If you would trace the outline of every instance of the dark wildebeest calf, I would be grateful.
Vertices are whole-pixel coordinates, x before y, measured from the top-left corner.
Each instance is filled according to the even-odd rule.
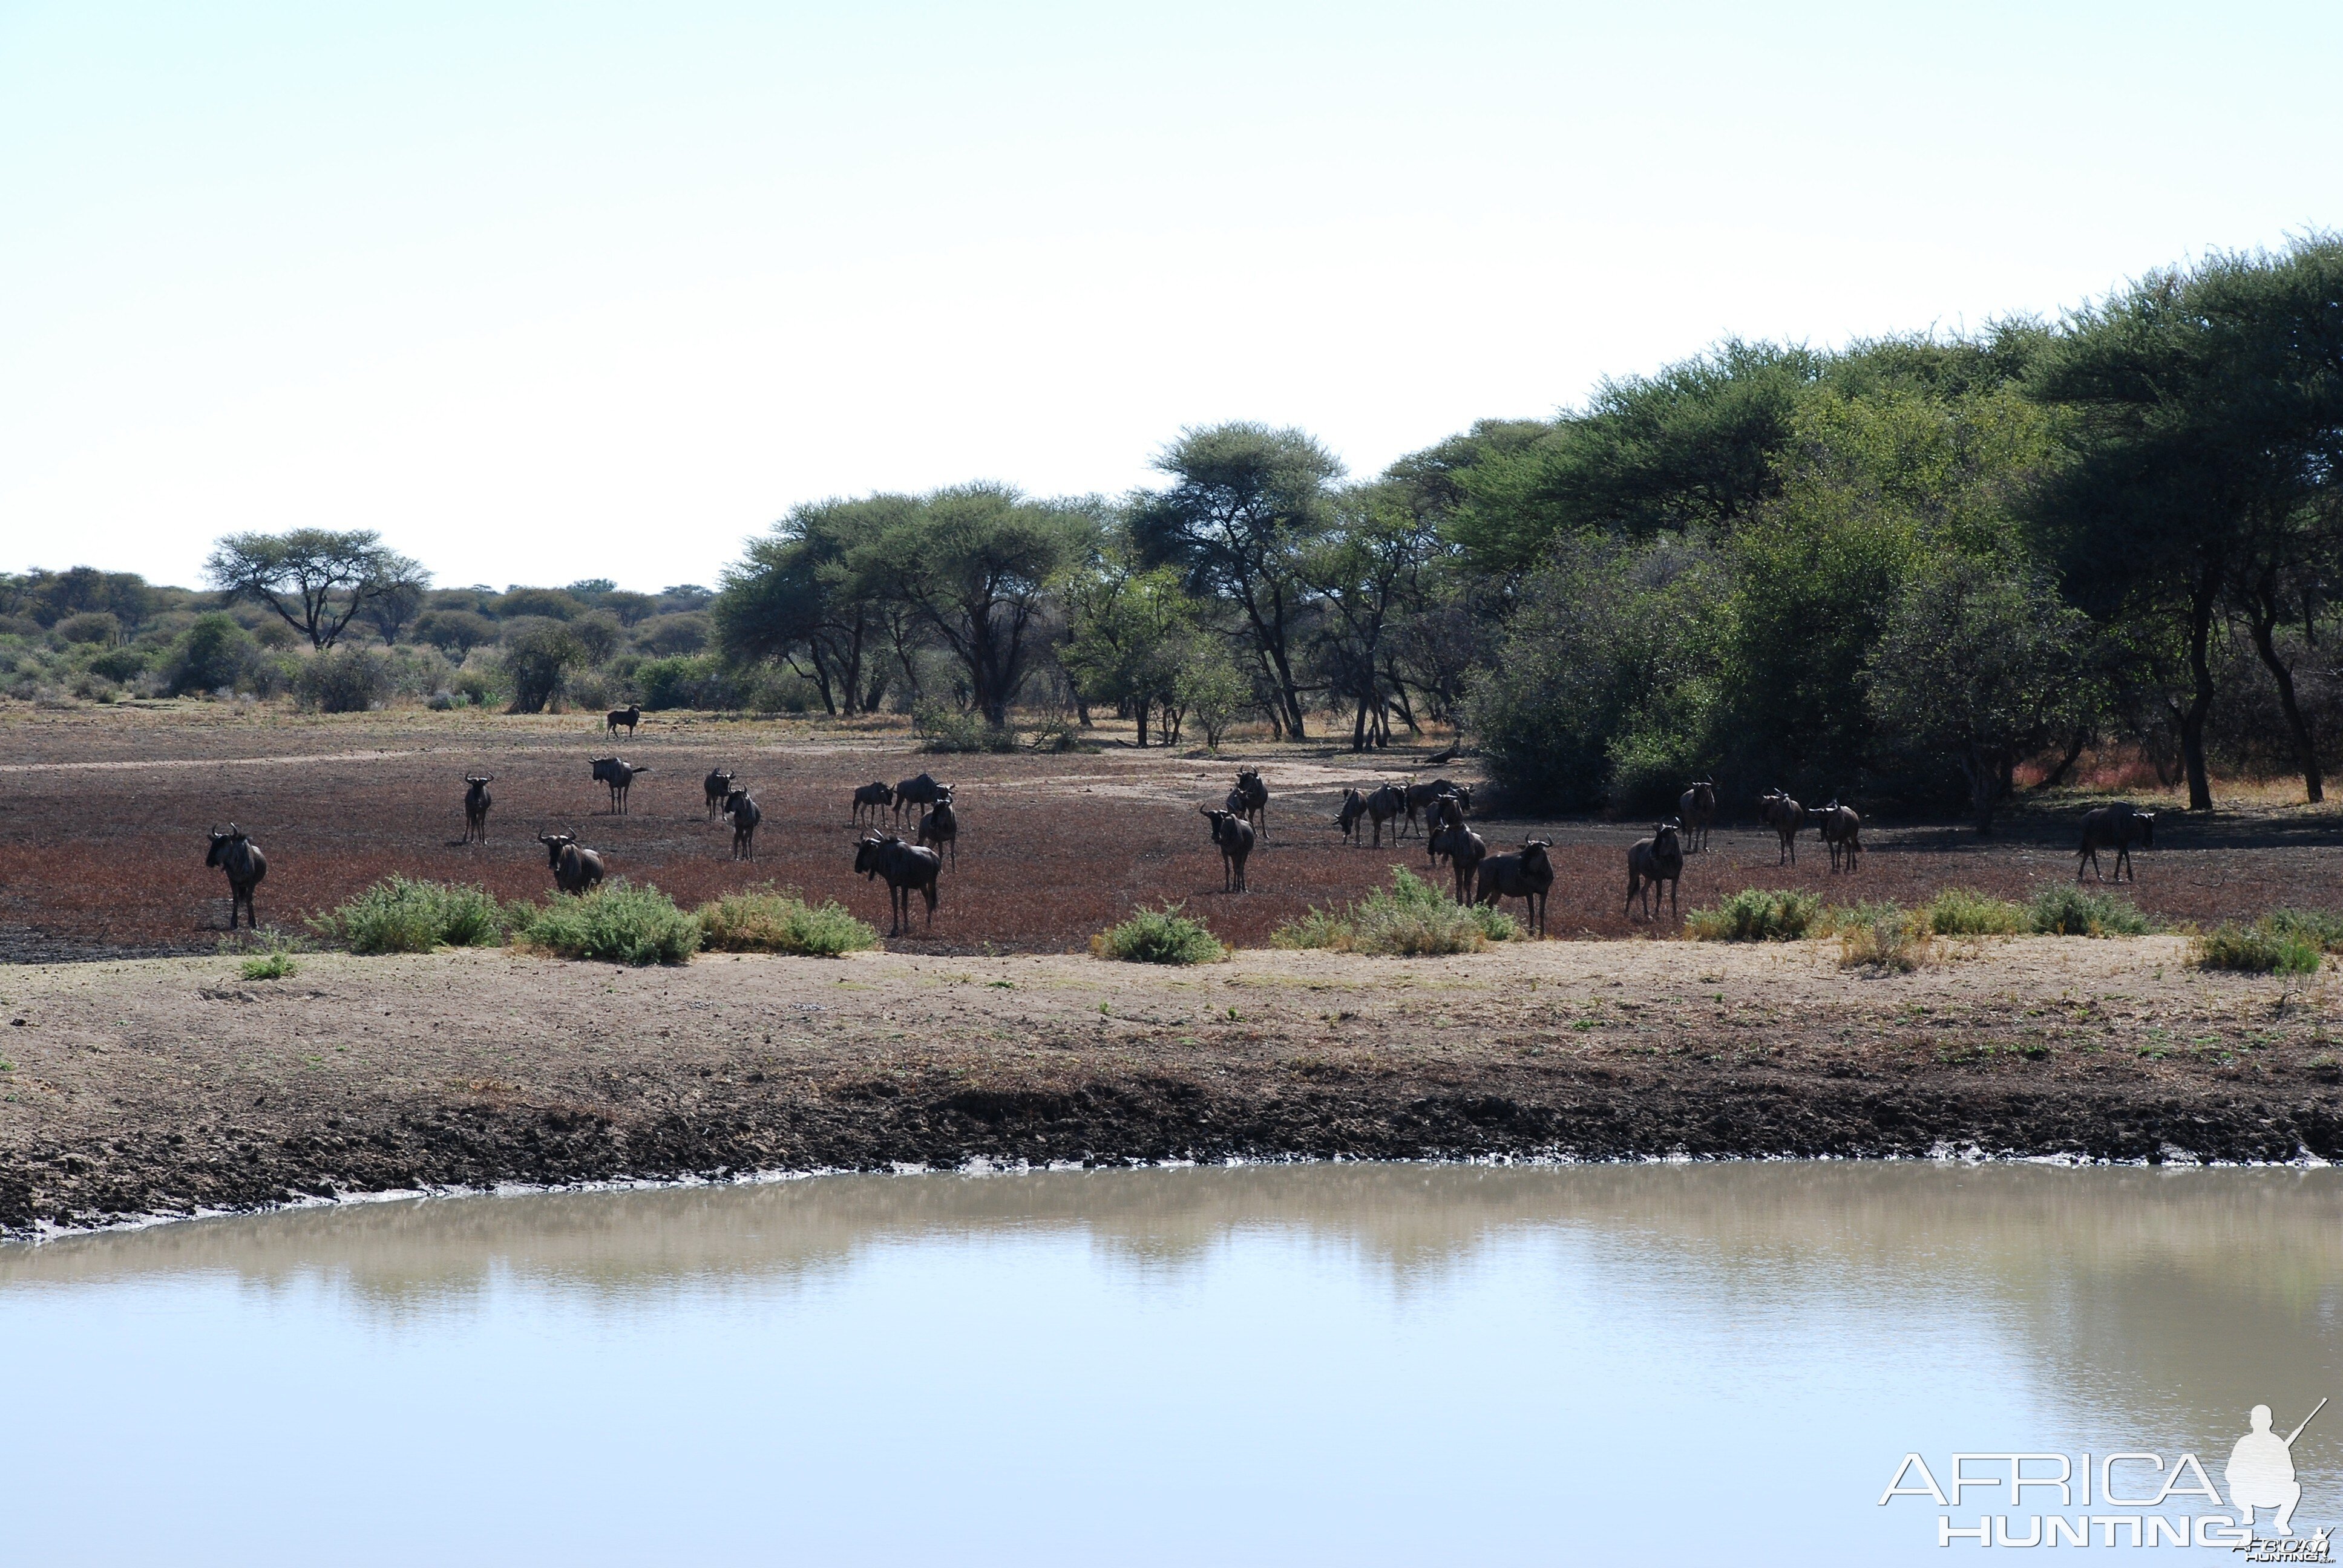
[[[553,872],[558,890],[564,893],[583,894],[603,879],[606,869],[599,853],[578,846],[575,834],[548,834],[540,832],[538,840],[548,849],[549,868]]]
[[[753,860],[753,838],[762,813],[745,789],[735,788],[729,794],[724,804],[725,814],[730,819],[733,829],[733,859]]]
[[[464,842],[485,842],[485,822],[493,800],[486,786],[492,781],[493,775],[466,776],[468,789],[463,801],[466,822]]]
[[[1639,892],[1644,900],[1644,919],[1652,920],[1654,897],[1664,882],[1666,886],[1672,919],[1677,918],[1677,895],[1684,857],[1681,824],[1672,819],[1656,824],[1654,837],[1637,841],[1628,851],[1628,883],[1625,911],[1632,920]]]
[[[935,804],[920,819],[915,830],[914,842],[937,850],[940,854],[949,845],[952,865],[957,865],[957,819],[952,799],[952,786],[941,786]]]
[[[1455,899],[1460,905],[1468,902],[1468,887],[1487,853],[1485,842],[1473,831],[1459,821],[1434,831],[1430,839],[1431,851],[1435,862],[1443,855],[1450,859],[1453,875]]]
[[[1862,847],[1859,840],[1860,817],[1853,809],[1841,805],[1835,799],[1814,813],[1819,831],[1830,851],[1831,869],[1835,872],[1839,869],[1843,853],[1847,872],[1855,872]]]
[[[237,908],[243,907],[249,928],[256,930],[256,911],[254,905],[254,891],[267,871],[266,854],[233,821],[225,834],[216,829],[210,830],[210,844],[206,864],[224,870],[231,890],[230,931],[236,930]]]
[[[1265,840],[1265,809],[1268,793],[1257,769],[1242,769],[1237,774],[1234,794],[1242,802],[1241,808],[1233,808],[1255,829],[1258,835]]]
[[[629,764],[615,756],[606,759],[591,759],[592,779],[605,783],[608,790],[611,814],[620,814],[628,811],[628,795],[634,779],[651,770],[649,766]]]
[[[1342,833],[1344,841],[1355,845],[1360,826],[1369,814],[1365,798],[1354,788],[1345,789],[1342,805],[1334,819]]]
[[[2082,880],[2083,867],[2087,862],[2102,880],[2106,879],[2097,855],[2101,849],[2113,849],[2116,853],[2116,879],[2121,881],[2131,864],[2130,852],[2133,844],[2152,849],[2156,813],[2139,811],[2129,804],[2120,802],[2089,811],[2084,819],[2077,869],[2077,882]],[[2136,882],[2136,868],[2130,878]]]
[[[1783,791],[1774,790],[1761,796],[1761,819],[1776,831],[1781,845],[1777,854],[1777,866],[1785,862],[1795,865],[1795,838],[1805,825],[1807,813],[1801,804]]]
[[[913,778],[896,784],[892,804],[895,819],[899,825],[907,811],[912,812],[915,823],[918,815],[914,809],[933,806],[944,787],[924,772]]]
[[[894,789],[883,782],[875,782],[855,789],[853,799],[854,804],[851,820],[854,825],[860,825],[867,810],[874,826],[878,810],[892,807],[895,797]]]
[[[893,924],[889,936],[899,935],[908,923],[910,896],[916,889],[925,899],[928,928],[931,930],[933,915],[938,901],[937,879],[941,865],[940,858],[931,849],[904,843],[900,838],[890,835],[884,838],[866,838],[859,840],[854,869],[869,879],[874,876],[885,879],[889,887]]]
[[[722,813],[732,792],[736,775],[731,769],[712,769],[706,777],[703,784],[708,819],[712,821]]]
[[[1253,847],[1255,835],[1252,826],[1235,812],[1199,807],[1200,813],[1208,819],[1214,842],[1219,849],[1223,861],[1223,892],[1246,892],[1245,864]]]
[[[1679,797],[1679,819],[1684,825],[1684,843],[1687,853],[1706,852],[1710,828],[1714,820],[1716,808],[1715,788],[1713,779],[1695,781]]]
[[[1493,906],[1505,897],[1523,897],[1528,923],[1532,936],[1542,936],[1545,929],[1545,905],[1554,874],[1546,852],[1552,846],[1552,840],[1533,839],[1525,842],[1519,853],[1489,857],[1480,863],[1474,901]]]
[[[641,710],[639,704],[630,704],[627,709],[610,710],[606,717],[606,734],[613,736],[621,726],[627,729],[631,739],[640,719]]]

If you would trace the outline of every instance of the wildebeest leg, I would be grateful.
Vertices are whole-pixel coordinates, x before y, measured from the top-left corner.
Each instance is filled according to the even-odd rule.
[[[937,906],[938,895],[934,883],[930,882],[921,884],[921,890],[926,904],[926,926],[931,931],[933,916]]]

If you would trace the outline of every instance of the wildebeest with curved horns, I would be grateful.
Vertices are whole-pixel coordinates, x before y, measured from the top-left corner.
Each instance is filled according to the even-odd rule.
[[[468,789],[463,801],[466,819],[465,842],[485,842],[485,821],[493,800],[486,787],[494,778],[490,775],[468,776],[466,779]]]
[[[941,865],[940,858],[931,849],[908,844],[894,835],[860,839],[854,870],[867,878],[882,877],[889,885],[893,924],[889,936],[898,935],[908,922],[910,894],[916,890],[925,898],[928,927],[931,930],[933,915],[938,900],[937,879]]]
[[[1428,843],[1434,863],[1443,855],[1450,859],[1453,875],[1455,901],[1461,905],[1469,902],[1468,890],[1481,863],[1487,856],[1486,843],[1477,834],[1459,821],[1433,832]]]
[[[940,786],[939,798],[931,808],[919,819],[913,841],[941,852],[949,846],[952,865],[957,865],[957,819],[953,800],[953,786]]]
[[[232,822],[225,834],[216,829],[210,829],[210,844],[206,865],[224,869],[231,890],[230,931],[236,929],[237,907],[242,905],[249,928],[256,930],[256,911],[254,905],[254,890],[266,875],[267,867],[265,854],[236,824]]]
[[[640,719],[641,714],[640,705],[636,703],[624,709],[616,709],[608,711],[606,716],[606,734],[613,736],[621,726],[627,729],[631,739]]]
[[[1804,807],[1785,792],[1777,789],[1761,795],[1761,819],[1776,831],[1780,847],[1777,852],[1777,866],[1786,861],[1795,866],[1796,836],[1805,828],[1807,814]]]
[[[1677,918],[1677,894],[1684,859],[1680,822],[1673,819],[1657,823],[1653,837],[1637,841],[1628,852],[1628,887],[1624,911],[1632,920],[1639,893],[1644,900],[1644,919],[1652,920],[1654,895],[1664,882],[1666,886],[1672,918]]]
[[[1843,853],[1847,872],[1855,872],[1862,848],[1859,837],[1861,824],[1859,815],[1851,808],[1842,805],[1835,799],[1813,813],[1820,833],[1829,849],[1832,872],[1839,869]]]
[[[860,826],[867,809],[874,826],[878,811],[893,806],[895,796],[894,789],[881,781],[875,781],[870,784],[859,787],[854,790],[852,820],[853,825]]]
[[[1265,839],[1265,809],[1268,794],[1258,769],[1242,769],[1238,772],[1233,793],[1241,802],[1240,813],[1255,829],[1258,836]]]
[[[628,795],[634,779],[651,770],[649,766],[629,764],[616,756],[591,760],[592,779],[605,783],[608,790],[611,814],[622,814],[628,811]]]
[[[1341,807],[1333,820],[1341,829],[1345,842],[1356,844],[1360,824],[1369,817],[1365,797],[1354,788],[1346,788]]]
[[[537,839],[548,849],[548,863],[559,892],[582,895],[604,879],[607,869],[599,853],[579,846],[574,833],[548,834],[540,831]]]
[[[945,788],[924,771],[912,779],[901,781],[895,788],[892,805],[896,821],[900,823],[905,812],[914,808],[932,806],[940,797],[940,792]]]
[[[1406,792],[1387,781],[1365,796],[1364,803],[1373,829],[1373,848],[1380,848],[1383,824],[1405,814]],[[1399,836],[1396,827],[1393,830],[1395,845]]]
[[[1199,806],[1199,812],[1208,819],[1213,840],[1220,850],[1223,864],[1223,892],[1246,892],[1245,863],[1254,845],[1255,835],[1252,827],[1234,811]]]
[[[729,798],[732,792],[736,774],[730,769],[715,769],[706,776],[703,784],[708,819],[712,821],[724,811]]]
[[[730,819],[733,829],[733,859],[753,860],[753,839],[762,813],[744,788],[735,788],[729,794],[724,805],[725,814]]]
[[[1704,779],[1694,782],[1679,798],[1679,819],[1684,825],[1684,847],[1688,854],[1706,851],[1710,829],[1715,818],[1717,803],[1714,779]]]
[[[2116,853],[2116,879],[2121,881],[2131,864],[2130,850],[2135,843],[2143,848],[2152,848],[2156,813],[2140,811],[2127,802],[2118,802],[2089,811],[2084,819],[2078,856],[2077,882],[2081,881],[2084,864],[2088,863],[2101,880],[2106,879],[2097,855],[2101,849],[2113,849]],[[2132,869],[2131,880],[2137,881],[2136,869]]]
[[[1443,778],[1407,786],[1404,792],[1406,825],[1422,834],[1426,830],[1423,823],[1419,820],[1419,815],[1424,809],[1443,797],[1453,797],[1458,800],[1463,812],[1470,814],[1473,789],[1470,785],[1458,785]]]
[[[1544,934],[1546,900],[1554,876],[1546,852],[1552,846],[1552,840],[1530,839],[1517,853],[1489,857],[1481,863],[1475,892],[1475,902],[1493,906],[1507,896],[1524,899],[1526,921],[1533,937]]]

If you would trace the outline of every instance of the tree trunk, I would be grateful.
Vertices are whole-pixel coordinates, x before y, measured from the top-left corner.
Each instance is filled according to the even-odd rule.
[[[2188,654],[2193,689],[2189,702],[2180,715],[2179,730],[2189,799],[2188,811],[2211,811],[2213,805],[2205,755],[2204,730],[2216,693],[2207,655],[2214,598],[2219,575],[2208,568],[2200,578],[2192,598],[2192,619]]]
[[[1365,749],[1368,719],[1368,702],[1363,698],[1358,702],[1350,749],[1357,754]]]
[[[2087,730],[2081,732],[2073,739],[2059,763],[2033,788],[2036,792],[2044,791],[2056,787],[2067,778],[2091,739],[2090,732]]]
[[[2308,803],[2323,802],[2323,781],[2311,728],[2298,703],[2295,681],[2290,669],[2275,649],[2273,631],[2278,617],[2277,606],[2268,595],[2259,597],[2247,616],[2254,646],[2277,686],[2283,710],[2293,739]]]
[[[1972,807],[1979,837],[1990,836],[1993,829],[1994,809],[2002,775],[1994,759],[1973,750],[1959,764],[1965,778],[1970,788]]]
[[[1141,749],[1148,747],[1148,733],[1151,701],[1141,698],[1132,703],[1136,717],[1137,745]]]

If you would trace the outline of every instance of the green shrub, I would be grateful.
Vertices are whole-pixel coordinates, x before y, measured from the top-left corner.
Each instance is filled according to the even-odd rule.
[[[1877,904],[1838,912],[1842,967],[1866,967],[1905,972],[1929,961],[1933,936],[1933,910],[1906,911],[1893,904]]]
[[[250,686],[248,674],[260,657],[255,638],[232,617],[220,611],[200,615],[178,641],[171,654],[166,686],[172,696]]]
[[[1138,910],[1127,920],[1093,937],[1091,950],[1098,958],[1134,962],[1182,965],[1222,961],[1229,952],[1202,922],[1180,914],[1182,904],[1167,902],[1161,910]]]
[[[391,675],[386,658],[375,649],[340,648],[320,652],[299,665],[294,682],[295,694],[303,706],[330,713],[364,712],[383,703],[392,689]]]
[[[2343,915],[2332,911],[2282,909],[2264,916],[2258,924],[2271,935],[2297,939],[2310,942],[2326,953],[2343,952]]]
[[[2036,895],[2027,910],[2027,925],[2034,934],[2095,937],[2146,934],[2151,928],[2147,918],[2127,900],[2117,895],[2088,890],[2060,880],[2044,888]]]
[[[701,947],[712,950],[833,957],[878,946],[876,929],[856,918],[833,900],[813,907],[796,894],[768,887],[735,891],[700,907]]]
[[[2273,930],[2268,920],[2251,928],[2226,922],[2214,930],[2197,937],[2192,943],[2191,961],[2202,968],[2288,974],[2316,974],[2324,961],[2324,946],[2301,934]]]
[[[932,753],[1009,752],[1018,749],[1014,731],[990,726],[980,713],[962,713],[940,704],[922,704],[914,710],[913,725],[920,739],[920,751]]]
[[[1481,950],[1488,942],[1513,940],[1520,930],[1513,919],[1493,907],[1456,903],[1447,891],[1401,867],[1394,867],[1393,887],[1372,890],[1363,899],[1339,910],[1314,908],[1272,932],[1272,945],[1290,949],[1323,949],[1383,955],[1423,956]]]
[[[361,955],[430,951],[440,946],[489,946],[503,941],[509,916],[483,888],[391,877],[376,883],[327,915],[311,920],[311,927],[326,939]]]
[[[298,973],[298,967],[289,949],[277,944],[264,953],[244,960],[240,970],[241,977],[246,980],[266,980],[291,978]]]
[[[710,710],[739,707],[740,691],[721,660],[712,654],[656,658],[643,660],[635,668],[634,681],[645,709],[657,711],[682,709]]]
[[[532,950],[560,957],[640,965],[686,962],[700,944],[702,930],[699,919],[681,910],[652,884],[637,888],[620,879],[583,895],[555,894],[542,909],[528,909],[515,931],[516,940]]]
[[[1808,936],[1824,919],[1823,900],[1815,894],[1796,890],[1746,888],[1731,895],[1713,908],[1694,910],[1686,919],[1686,929],[1695,939],[1710,940],[1797,940]]]
[[[2019,904],[1966,889],[1947,888],[1940,890],[1925,910],[1929,928],[1937,936],[2013,935],[2027,928],[2027,911]]]

